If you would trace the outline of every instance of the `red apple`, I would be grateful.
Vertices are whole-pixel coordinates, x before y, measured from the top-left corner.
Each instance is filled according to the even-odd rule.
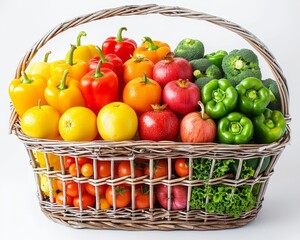
[[[178,210],[186,208],[187,204],[187,187],[185,186],[177,185],[171,187],[171,200],[170,198],[171,204],[171,210]],[[156,196],[158,201],[163,208],[168,209],[168,186],[162,184],[158,184],[156,188]]]
[[[186,115],[185,115],[180,124],[180,133],[181,141],[184,142],[200,143],[201,142],[212,142],[214,141],[216,136],[217,128],[216,124],[213,119],[208,116],[204,111],[204,107],[202,103],[199,103],[201,107],[201,112],[192,112]]]
[[[149,111],[142,114],[139,118],[139,135],[142,140],[147,140],[160,141],[165,140],[176,141],[179,131],[179,121],[176,115],[171,110],[166,109],[166,105],[152,105],[153,111]]]

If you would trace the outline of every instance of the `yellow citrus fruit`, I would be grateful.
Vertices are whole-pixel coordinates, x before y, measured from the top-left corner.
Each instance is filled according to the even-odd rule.
[[[61,170],[60,159],[60,157],[51,153],[36,152],[36,159],[39,164],[39,167],[44,168],[48,167],[47,166],[46,155],[47,157],[49,166],[51,170]]]
[[[54,178],[52,178],[50,183],[49,178],[47,175],[41,174],[43,175],[39,175],[40,183],[40,187],[42,191],[46,196],[50,196],[50,190],[52,186],[52,193],[54,197],[57,195],[57,191],[58,189],[56,181]],[[51,183],[51,186],[50,185]]]
[[[36,106],[32,107],[25,112],[22,116],[21,123],[21,128],[24,133],[28,136],[34,138],[57,139],[59,134],[58,129],[58,124],[60,117],[59,112],[53,107],[49,105],[44,105],[40,106]]]
[[[98,133],[97,128],[97,117],[93,111],[85,107],[76,106],[78,107],[73,107],[64,112],[61,117],[59,121],[59,132],[61,136],[64,140],[71,141],[89,141],[94,140]]]
[[[134,138],[137,131],[138,125],[138,120],[136,112],[129,105],[122,102],[113,102],[104,106],[99,112],[97,118],[97,125],[99,133],[104,140],[111,140],[115,141],[130,140]]]

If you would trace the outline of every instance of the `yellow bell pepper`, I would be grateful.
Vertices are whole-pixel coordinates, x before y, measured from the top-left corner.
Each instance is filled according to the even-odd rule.
[[[78,48],[74,45],[71,45],[71,49],[68,53],[66,59],[67,60],[61,60],[55,61],[50,64],[50,72],[51,76],[59,75],[61,76],[63,75],[66,68],[69,72],[69,77],[73,78],[79,81],[88,71],[88,64],[82,60],[78,59],[76,59],[73,57],[75,49]]]
[[[9,95],[11,100],[18,115],[21,117],[25,111],[34,106],[37,106],[40,99],[40,105],[45,105],[47,104],[46,100],[44,96],[44,91],[47,85],[47,80],[43,76],[38,74],[34,75],[28,75],[24,72],[22,72],[22,76],[11,81],[9,88]]]
[[[70,73],[67,69],[64,72],[63,76],[57,75],[51,77],[48,81],[47,86],[44,93],[46,100],[49,104],[55,108],[62,114],[68,109],[72,107],[79,106],[85,106],[85,102],[83,97],[79,88],[79,81],[66,76]]]
[[[76,48],[74,51],[73,58],[75,59],[79,59],[85,62],[87,62],[94,57],[99,56],[99,53],[95,45],[91,44],[85,45],[81,45],[81,39],[83,36],[87,36],[86,32],[82,31],[78,34],[77,39]],[[66,61],[67,59],[70,51],[71,51],[70,49],[66,56]]]
[[[48,62],[48,58],[51,53],[51,51],[50,51],[46,53],[44,57],[44,61],[42,62],[34,62],[29,68],[27,72],[27,74],[29,74],[33,75],[38,74],[42,75],[45,79],[48,79],[50,76],[50,64]]]

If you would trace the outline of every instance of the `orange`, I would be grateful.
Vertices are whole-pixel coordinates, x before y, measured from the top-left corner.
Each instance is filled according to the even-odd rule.
[[[59,132],[61,136],[64,140],[71,141],[89,141],[94,140],[98,133],[97,128],[97,118],[94,112],[88,108],[84,107],[76,106],[78,107],[73,107],[64,112],[61,117],[59,121]]]
[[[29,108],[22,116],[21,123],[21,130],[28,136],[34,138],[57,139],[59,135],[58,128],[58,124],[60,116],[59,112],[53,107],[48,105],[37,106]]]

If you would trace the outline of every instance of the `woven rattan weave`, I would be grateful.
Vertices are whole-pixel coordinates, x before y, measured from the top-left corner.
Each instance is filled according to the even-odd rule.
[[[23,134],[20,128],[20,120],[13,107],[12,108],[9,128],[11,133],[15,134],[24,144],[28,152],[35,176],[40,206],[45,215],[56,222],[76,228],[111,229],[138,230],[205,230],[234,228],[242,226],[255,219],[261,208],[267,186],[277,161],[290,139],[289,93],[286,80],[279,65],[273,55],[263,43],[251,33],[236,24],[215,16],[178,7],[151,5],[134,5],[102,10],[81,16],[60,24],[50,31],[31,48],[22,59],[16,71],[16,77],[21,76],[21,71],[25,70],[37,52],[51,39],[68,29],[91,22],[113,17],[158,14],[167,17],[178,17],[196,20],[203,20],[219,26],[237,34],[250,44],[264,59],[270,67],[279,87],[282,103],[282,110],[287,122],[287,130],[282,139],[271,144],[253,144],[231,145],[212,143],[195,144],[169,141],[159,142],[135,140],[118,142],[97,140],[90,142],[73,142],[37,139],[30,138]],[[257,205],[251,210],[243,213],[238,217],[232,217],[222,214],[205,212],[204,210],[192,210],[188,204],[185,210],[167,210],[157,207],[151,202],[149,209],[138,210],[134,209],[134,201],[126,208],[118,209],[114,206],[107,210],[100,210],[99,197],[96,197],[96,206],[87,210],[82,210],[67,206],[55,204],[53,193],[48,197],[43,194],[40,188],[39,179],[39,174],[46,174],[49,178],[59,179],[64,181],[73,180],[80,184],[88,182],[93,185],[98,186],[104,183],[113,186],[123,183],[131,185],[132,196],[135,196],[135,185],[142,183],[149,185],[150,189],[150,195],[154,194],[154,187],[158,184],[164,184],[170,187],[177,185],[187,186],[188,190],[188,203],[191,197],[191,189],[195,186],[205,185],[203,180],[193,180],[191,176],[183,178],[173,178],[170,169],[168,176],[158,179],[151,178],[152,170],[150,170],[150,176],[118,178],[111,177],[104,179],[97,179],[95,174],[92,178],[78,177],[72,177],[62,166],[62,170],[56,171],[50,169],[46,152],[60,156],[60,162],[63,167],[63,157],[69,155],[74,157],[81,156],[92,158],[94,162],[108,160],[112,162],[112,169],[116,162],[122,159],[130,160],[132,169],[136,158],[141,158],[149,161],[150,169],[156,159],[166,159],[171,170],[174,158],[183,157],[189,159],[190,168],[194,158],[203,158],[212,159],[212,171],[215,163],[218,159],[238,159],[242,163],[243,159],[271,157],[271,162],[263,173],[259,174],[260,164],[253,178],[239,179],[233,176],[226,175],[219,178],[210,178],[206,184],[214,185],[218,184],[237,187],[238,186],[248,185],[252,188],[257,183],[261,184],[257,198]],[[37,164],[34,154],[37,151],[45,153],[47,164],[47,168],[40,168]],[[50,180],[50,190],[52,185]]]

